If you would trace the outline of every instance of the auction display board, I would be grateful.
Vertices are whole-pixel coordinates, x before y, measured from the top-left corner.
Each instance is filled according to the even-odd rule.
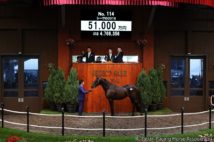
[[[101,64],[95,63],[75,63],[74,62],[73,67],[77,69],[79,79],[83,79],[85,83],[84,87],[86,90],[91,89],[91,86],[97,75],[98,76],[107,79],[107,80],[116,85],[121,86],[128,84],[136,84],[138,74],[139,74],[142,69],[142,64],[140,63],[123,63],[119,64],[113,63],[105,63]],[[101,86],[97,86],[99,87],[94,88],[91,93],[87,94],[84,107],[84,111],[87,112],[102,112],[104,109],[106,112],[110,112],[110,109],[108,101],[105,96],[105,93]],[[115,112],[131,112],[132,110],[132,105],[130,100],[128,97],[122,100],[118,100],[114,101],[114,108]]]
[[[131,36],[132,26],[131,13],[130,11],[114,10],[85,10],[81,11],[81,19],[80,23],[81,31],[81,37],[84,38],[100,38],[104,39],[115,38],[130,38]]]

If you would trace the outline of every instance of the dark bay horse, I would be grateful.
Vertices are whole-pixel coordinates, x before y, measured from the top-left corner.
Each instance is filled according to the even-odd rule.
[[[99,76],[93,83],[91,87],[92,88],[94,88],[98,86],[100,84],[105,92],[106,97],[108,100],[110,105],[111,113],[112,117],[114,114],[114,100],[119,100],[123,99],[127,97],[129,97],[132,103],[133,108],[132,109],[132,115],[134,115],[135,108],[137,108],[137,112],[138,110],[141,114],[142,112],[142,104],[143,106],[142,100],[140,95],[140,91],[138,89],[135,85],[127,85],[120,87],[115,85],[111,83],[107,80],[103,78],[99,78]]]

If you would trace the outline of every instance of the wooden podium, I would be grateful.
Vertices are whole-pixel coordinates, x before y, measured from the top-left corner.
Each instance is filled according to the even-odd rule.
[[[108,80],[112,83],[116,85],[121,86],[128,84],[136,84],[137,77],[140,72],[142,69],[142,64],[140,63],[75,63],[74,62],[73,67],[77,69],[79,79],[83,79],[85,83],[85,88],[86,90],[91,89],[91,86],[97,75],[98,76],[104,78]],[[106,112],[110,112],[110,109],[109,104],[105,96],[104,90],[103,90],[101,86],[94,88],[92,92],[86,95],[86,98],[84,106],[84,111],[87,112],[102,112],[104,109]],[[126,99],[115,101],[114,102],[114,108],[115,112],[131,112],[132,110],[132,106],[130,101],[129,98],[124,98]]]

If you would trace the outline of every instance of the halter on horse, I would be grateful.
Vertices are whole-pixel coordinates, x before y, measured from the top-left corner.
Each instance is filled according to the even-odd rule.
[[[132,111],[132,115],[134,115],[135,107],[136,107],[138,112],[142,113],[142,102],[140,94],[140,92],[136,86],[134,85],[127,85],[120,87],[115,85],[111,83],[107,80],[103,78],[99,78],[99,76],[93,83],[91,87],[92,88],[94,88],[98,86],[100,84],[105,92],[106,97],[108,100],[110,105],[111,113],[112,117],[114,114],[114,100],[119,100],[123,99],[127,97],[129,97],[132,103],[133,108]]]

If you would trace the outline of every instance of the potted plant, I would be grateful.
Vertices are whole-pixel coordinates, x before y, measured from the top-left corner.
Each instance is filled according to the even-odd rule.
[[[52,81],[55,75],[55,71],[56,69],[54,64],[50,63],[48,65],[49,75],[46,87],[43,89],[45,89],[44,91],[44,95],[45,99],[48,103],[49,107],[51,110],[55,110],[56,107],[54,101],[53,97],[54,98],[52,89],[54,85],[53,86],[53,81]]]
[[[158,93],[159,91],[159,98],[158,107],[161,108],[163,107],[163,102],[165,98],[166,92],[166,90],[163,79],[163,70],[164,66],[160,65],[157,69],[158,83],[159,89]]]
[[[159,93],[159,83],[158,85],[159,81],[157,71],[156,69],[151,69],[149,72],[149,76],[151,83],[151,89],[152,87],[151,91],[152,99],[152,104],[150,104],[150,109],[152,110],[156,110],[157,108],[157,104],[158,104],[160,99],[159,96],[160,98]]]
[[[52,102],[56,104],[57,108],[57,110],[61,111],[61,107],[64,102],[64,87],[65,85],[64,72],[60,69],[54,67],[54,68],[51,69],[50,72],[48,79],[48,83],[46,88],[45,89],[45,97],[48,102]]]
[[[152,102],[151,87],[151,82],[149,77],[145,71],[143,69],[138,76],[137,81],[137,87],[139,88],[141,95],[142,100],[145,106],[148,108],[148,107]]]
[[[150,70],[149,75],[151,82],[152,90],[151,88],[152,96],[152,103],[151,105],[153,109],[161,108],[162,106],[166,91],[163,81],[163,76],[162,71],[163,73],[163,68],[161,67],[156,68],[158,69],[154,69]]]
[[[65,80],[64,73],[61,69],[57,69],[55,75],[53,82],[54,82],[53,94],[54,98],[53,97],[54,101],[54,104],[55,102],[58,111],[61,111],[61,108],[64,104],[65,103],[64,98],[64,92]]]
[[[65,85],[64,91],[65,95],[66,107],[68,112],[75,112],[77,107],[78,97],[78,86],[79,86],[78,84],[77,73],[76,69],[72,68],[71,67],[70,73],[66,82]]]

